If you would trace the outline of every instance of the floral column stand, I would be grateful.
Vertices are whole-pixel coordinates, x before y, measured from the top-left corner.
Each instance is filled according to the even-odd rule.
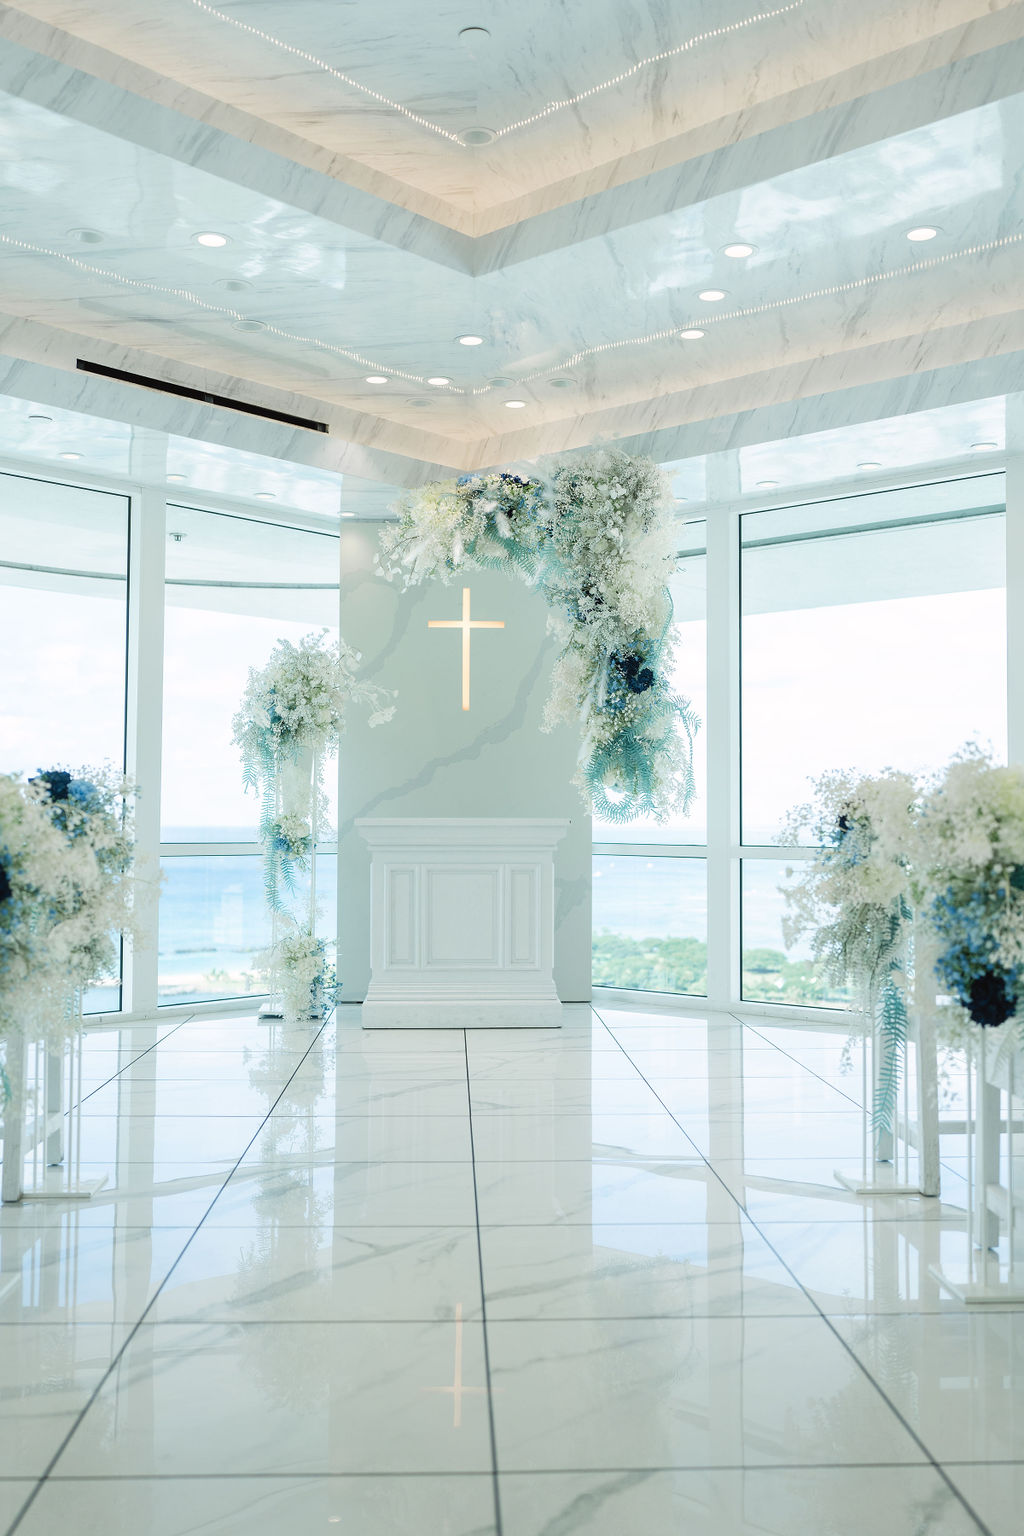
[[[327,810],[322,781],[324,757],[337,749],[347,705],[354,700],[371,706],[370,726],[383,723],[393,716],[392,695],[355,677],[360,655],[342,643],[326,645],[324,632],[307,637],[297,646],[286,640],[278,641],[265,668],[251,670],[239,713],[234,717],[234,740],[241,750],[245,785],[261,796],[260,838],[263,848],[266,896],[272,919],[272,946],[264,960],[269,976],[270,998],[260,1011],[261,1017],[293,1022],[322,1019],[335,996],[336,980],[325,942],[316,936],[316,852]],[[301,920],[287,899],[295,895],[296,873],[309,871],[309,907]]]

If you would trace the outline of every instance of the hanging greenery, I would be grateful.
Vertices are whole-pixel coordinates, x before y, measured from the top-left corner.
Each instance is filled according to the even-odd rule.
[[[672,692],[672,607],[668,584],[676,563],[677,540],[665,473],[650,460],[609,448],[559,461],[543,475],[528,479],[505,473],[466,476],[405,495],[397,505],[400,522],[382,533],[381,570],[408,586],[436,577],[446,582],[465,568],[507,570],[540,589],[549,607],[549,628],[560,646],[544,716],[544,730],[566,721],[582,732],[576,782],[598,818],[623,823],[648,814],[661,821],[686,812],[693,798],[692,742],[700,723],[689,702]]]

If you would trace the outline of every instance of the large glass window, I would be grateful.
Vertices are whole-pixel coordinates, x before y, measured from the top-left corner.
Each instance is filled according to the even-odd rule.
[[[6,474],[0,476],[0,582],[4,587],[0,615],[0,771],[32,773],[58,764],[71,767],[124,762],[128,531],[128,501],[125,497]]]
[[[978,740],[1005,755],[1005,579],[1002,476],[994,475],[745,515],[742,522],[742,826],[745,845],[775,842],[787,812],[809,797],[812,780],[832,768],[874,773],[890,765],[925,774],[941,766],[965,741]]]
[[[257,835],[259,803],[243,790],[238,752],[232,741],[232,719],[239,705],[250,667],[263,667],[279,637],[294,641],[325,628],[336,638],[338,622],[338,537],[284,527],[241,517],[169,506],[166,577],[162,823],[162,842],[253,842]],[[332,797],[333,777],[328,769],[325,786]]]
[[[272,921],[265,902],[262,859],[256,853],[236,855],[177,855],[163,859],[164,884],[161,901],[159,960],[159,1003],[169,1005],[251,996],[266,991],[260,956],[271,943]],[[337,930],[337,855],[320,855],[317,859],[318,934],[333,945]],[[308,882],[297,880],[296,904],[307,898]]]
[[[593,863],[593,977],[594,985],[650,991],[705,995],[707,990],[707,896],[706,861],[701,858],[617,854],[613,856],[595,856]]]
[[[799,864],[790,864],[786,860],[744,858],[741,867],[742,893],[742,996],[744,1000],[819,1007],[847,1007],[850,993],[831,982],[806,941],[787,947],[782,926],[786,911],[785,889],[799,873]]]
[[[166,573],[162,833],[166,882],[160,909],[159,1002],[169,1004],[244,997],[263,990],[258,957],[270,945],[271,925],[264,898],[262,862],[255,847],[260,802],[243,788],[238,750],[232,743],[232,724],[251,668],[264,666],[278,638],[294,642],[323,629],[335,640],[338,632],[338,536],[292,528],[240,516],[169,506]],[[320,934],[332,941],[335,937],[336,875],[334,854],[320,854],[317,867]],[[236,844],[237,854],[174,854],[174,844]],[[337,779],[329,763],[324,777],[332,826],[321,830],[324,840],[332,836],[337,807]],[[302,910],[303,890],[296,889],[295,910]]]
[[[6,474],[0,476],[0,702],[0,771],[31,775],[47,767],[124,766],[129,502],[125,496]],[[120,980],[117,976],[86,992],[85,1012],[116,1010],[120,1005]]]

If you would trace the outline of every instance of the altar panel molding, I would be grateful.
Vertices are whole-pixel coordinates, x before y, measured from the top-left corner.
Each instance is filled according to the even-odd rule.
[[[558,1027],[562,1012],[553,977],[554,941],[554,850],[568,828],[569,820],[552,818],[364,818],[355,823],[370,849],[371,978],[362,1012],[363,1028]]]

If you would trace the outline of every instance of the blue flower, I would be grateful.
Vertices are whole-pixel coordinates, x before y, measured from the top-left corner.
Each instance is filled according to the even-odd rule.
[[[1015,1013],[1017,1001],[1015,993],[1010,989],[1010,977],[995,970],[974,978],[969,987],[968,1011],[973,1021],[983,1026],[999,1026]]]
[[[45,785],[51,801],[56,802],[62,801],[68,798],[72,777],[69,772],[61,770],[39,770],[36,778],[30,782]]]

